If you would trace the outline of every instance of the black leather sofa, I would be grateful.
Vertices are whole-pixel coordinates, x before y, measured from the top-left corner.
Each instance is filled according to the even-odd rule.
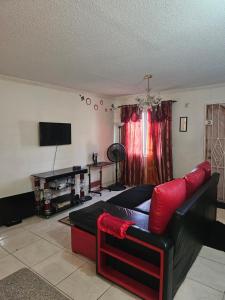
[[[70,220],[72,225],[95,237],[97,229],[96,221],[98,217],[102,212],[106,211],[113,215],[127,220],[131,220],[135,222],[134,226],[129,227],[127,233],[132,236],[159,248],[164,251],[164,269],[163,292],[163,299],[167,300],[173,298],[195,260],[203,244],[208,244],[208,238],[216,218],[217,185],[219,180],[219,174],[215,173],[178,209],[177,209],[169,223],[166,232],[162,235],[152,234],[149,230],[149,215],[150,199],[154,186],[148,185],[126,191],[106,202],[101,201],[84,209],[70,213]],[[157,265],[159,258],[155,253],[126,240],[120,240],[110,237],[110,243],[127,250],[131,253],[139,256],[147,261],[152,262]],[[117,263],[115,268],[136,278],[146,285],[146,281],[152,287],[157,289],[157,282],[153,279],[145,276],[135,271]]]

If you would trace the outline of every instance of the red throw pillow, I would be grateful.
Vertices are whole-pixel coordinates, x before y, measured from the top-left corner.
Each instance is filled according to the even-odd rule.
[[[152,233],[161,234],[165,231],[168,224],[172,216],[176,209],[182,205],[186,198],[186,184],[184,179],[176,179],[157,186],[154,189],[151,202],[150,217],[149,228]]]
[[[197,168],[200,168],[204,170],[205,172],[205,180],[209,179],[209,178],[211,175],[211,165],[209,161],[205,161],[203,162],[198,165],[197,164]]]
[[[185,179],[187,186],[187,195],[188,197],[191,196],[204,181],[205,179],[205,171],[201,168],[199,168],[185,175],[184,179]]]

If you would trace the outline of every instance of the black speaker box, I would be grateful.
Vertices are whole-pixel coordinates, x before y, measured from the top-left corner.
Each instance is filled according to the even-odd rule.
[[[34,215],[35,213],[35,205],[34,192],[27,192],[29,193],[20,194],[2,198],[0,198],[0,225],[12,226],[13,225],[17,224],[22,221],[23,218],[29,217]]]

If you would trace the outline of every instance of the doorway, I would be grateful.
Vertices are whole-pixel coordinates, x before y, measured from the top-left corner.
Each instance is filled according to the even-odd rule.
[[[212,172],[217,172],[220,174],[220,178],[218,186],[218,201],[225,203],[225,103],[223,104],[211,104],[206,106],[205,134],[205,158],[211,162]]]

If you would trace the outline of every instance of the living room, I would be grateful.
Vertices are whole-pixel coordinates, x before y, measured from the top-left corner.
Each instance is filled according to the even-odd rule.
[[[0,53],[1,136],[0,157],[0,299],[140,299],[225,299],[225,242],[220,236],[224,234],[225,214],[224,156],[225,151],[224,138],[225,75],[224,68],[224,3],[218,0],[174,2],[168,1],[63,1],[24,0],[20,1],[3,1],[0,5],[0,24],[1,30]],[[185,179],[195,186],[202,176],[202,180],[191,195],[186,190],[185,201],[178,198],[162,233],[152,224],[158,209],[148,201],[165,185],[177,180],[180,188],[175,187],[175,194],[180,194]],[[101,246],[96,243],[103,233],[114,236],[110,228],[103,228],[109,220],[128,226],[122,241],[112,243],[118,247],[118,252],[101,254]],[[42,124],[47,126],[62,125],[69,127],[69,140],[65,142],[42,141]],[[61,175],[64,181],[59,182],[71,197],[56,205],[44,196],[50,188],[50,178],[56,182]],[[108,275],[103,271],[106,255],[118,255],[123,262],[142,269],[137,272],[120,266],[108,258],[114,269]],[[157,283],[152,279],[155,260],[162,273],[156,273]],[[118,158],[113,145],[119,145],[123,162],[115,162]],[[102,225],[98,220],[105,211],[111,216]],[[177,222],[178,213],[185,216],[181,227]],[[129,238],[139,246],[123,246]],[[135,256],[130,248],[139,249],[148,248]],[[179,227],[182,233],[183,242],[177,241]],[[124,262],[126,249],[132,257]],[[138,272],[147,272],[149,277],[137,278],[142,276]],[[137,136],[132,135],[130,128],[139,132]],[[170,185],[165,202],[170,200]],[[201,223],[195,219],[196,215],[205,220]],[[195,234],[189,239],[192,226]],[[162,118],[165,108],[170,112]],[[145,250],[150,255],[145,262]],[[163,202],[164,213],[168,204]],[[163,222],[169,217],[162,214]],[[123,275],[114,272],[122,269]],[[152,254],[153,248],[160,255]],[[157,143],[155,129],[159,134]],[[43,137],[49,139],[45,130]],[[139,145],[142,153],[137,155]],[[209,230],[203,234],[202,227]],[[184,245],[188,251],[182,253]],[[150,268],[145,271],[145,263]],[[191,179],[192,172],[197,176]],[[201,236],[196,243],[196,236]],[[188,209],[184,203],[189,203]]]

